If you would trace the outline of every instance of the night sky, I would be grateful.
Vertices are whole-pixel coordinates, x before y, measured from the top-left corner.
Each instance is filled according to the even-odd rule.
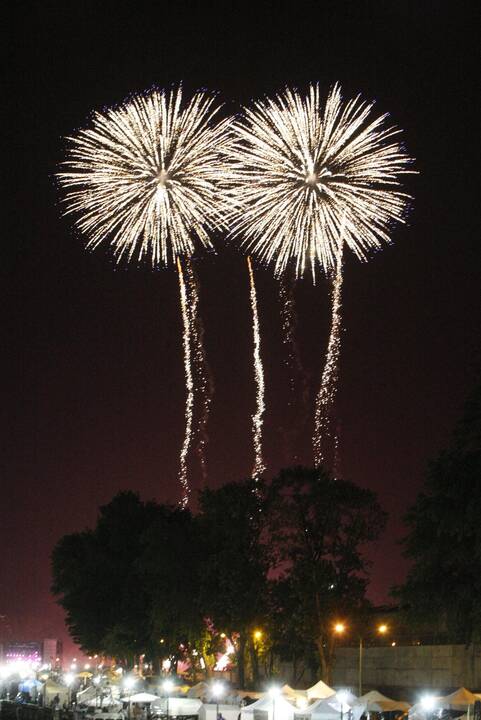
[[[208,2],[36,2],[21,4],[8,30],[8,73],[2,100],[9,126],[3,158],[3,181],[11,201],[3,207],[1,278],[3,302],[0,546],[0,615],[7,615],[11,638],[67,637],[61,613],[50,594],[49,553],[61,535],[94,524],[98,507],[121,489],[138,489],[142,497],[174,502],[179,498],[178,455],[183,435],[185,397],[178,284],[175,271],[115,265],[107,247],[90,254],[61,213],[53,175],[64,154],[64,137],[85,124],[91,110],[117,103],[133,92],[183,81],[188,92],[202,86],[219,91],[228,111],[237,112],[241,103],[291,84],[303,88],[310,81],[319,81],[324,94],[337,79],[348,97],[359,92],[405,130],[404,139],[420,174],[406,180],[415,201],[408,225],[393,232],[393,243],[363,264],[348,256],[345,272],[341,373],[337,406],[342,476],[375,490],[390,516],[389,527],[370,555],[373,561],[371,599],[382,603],[406,569],[397,540],[403,535],[402,514],[417,495],[427,463],[446,442],[479,371],[480,261],[476,144],[478,132],[476,3],[327,1],[223,4],[219,12]],[[245,258],[220,235],[216,238],[218,253],[196,257],[206,348],[216,388],[209,430],[209,485],[214,486],[249,475],[253,459],[249,419],[254,407],[251,322]],[[329,312],[328,284],[300,281],[296,294],[301,354],[309,380],[311,418],[288,433],[298,417],[290,406],[276,284],[269,269],[256,268],[266,381],[265,452],[269,475],[292,462],[311,463],[312,408],[327,340]],[[200,487],[199,467],[192,465],[192,482]]]

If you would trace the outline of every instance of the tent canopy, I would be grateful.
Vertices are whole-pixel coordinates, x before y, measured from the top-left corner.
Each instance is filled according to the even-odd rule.
[[[304,716],[309,716],[313,720],[339,720],[339,712],[333,705],[329,703],[327,699],[318,699],[310,705],[303,709],[298,709],[297,714]]]
[[[259,700],[243,708],[241,714],[241,720],[252,720],[253,716],[256,711],[263,711],[267,713],[269,720],[273,720],[272,719],[274,713],[274,720],[294,720],[295,712],[295,707],[281,695],[272,698],[269,694],[264,694]]]
[[[237,720],[241,708],[237,705],[233,705],[219,704],[218,707],[219,715],[220,713],[225,720]],[[217,705],[213,703],[203,703],[199,710],[199,720],[217,720],[216,716],[217,710]]]
[[[395,711],[405,712],[410,709],[410,704],[406,702],[394,700],[375,690],[373,690],[358,698],[358,703],[365,706],[367,711],[378,712],[397,712]]]
[[[310,705],[303,709],[297,712],[301,715],[309,715],[312,720],[339,720],[341,712],[341,702],[336,693],[327,698],[317,700]],[[342,711],[346,713],[353,708],[358,708],[358,703],[357,698],[351,693],[343,693],[342,702]],[[353,711],[356,718],[361,715]]]
[[[480,699],[479,695],[473,693],[463,687],[446,696],[438,696],[433,698],[433,707],[438,710],[447,709],[466,711],[475,701]],[[423,708],[422,703],[417,703],[410,709],[410,718],[424,718],[426,715],[426,710]]]
[[[150,693],[144,692],[140,692],[127,697],[129,698],[122,699],[123,702],[142,703],[149,703],[159,699],[159,696]]]
[[[480,699],[476,695],[465,688],[462,687],[447,696],[441,697],[436,699],[439,704],[439,707],[455,709],[464,709],[473,704],[476,700]]]
[[[45,684],[44,689],[44,694],[45,704],[50,704],[50,703],[56,695],[58,695],[61,703],[67,700],[69,695],[69,690],[66,686],[56,683],[50,679],[48,679]]]
[[[169,716],[198,715],[202,704],[201,700],[194,698],[183,698],[169,697],[168,703],[169,711]],[[167,710],[167,698],[156,698],[152,705],[164,712]]]
[[[331,688],[325,683],[321,680],[311,687],[307,689],[306,693],[309,700],[316,699],[324,699],[335,695],[335,690]]]
[[[292,688],[289,684],[286,684],[281,687],[281,693],[287,696],[302,696],[306,697],[307,695],[307,691],[305,690],[296,689]]]

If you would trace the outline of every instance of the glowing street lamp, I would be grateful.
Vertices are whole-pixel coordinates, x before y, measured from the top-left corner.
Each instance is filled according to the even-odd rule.
[[[219,700],[224,693],[224,685],[220,682],[215,682],[212,687],[212,693],[216,701],[216,720],[219,720]]]
[[[421,704],[422,708],[425,713],[431,713],[433,710],[435,706],[436,700],[434,696],[429,694],[427,694],[421,697]]]
[[[361,634],[359,637],[359,653],[358,676],[359,696],[363,695],[362,694],[362,674],[363,652],[363,638]],[[342,622],[336,622],[333,628],[334,633],[338,635],[342,635],[346,630],[346,625]],[[389,627],[386,623],[382,623],[376,627],[376,632],[380,635],[386,635],[389,631]]]

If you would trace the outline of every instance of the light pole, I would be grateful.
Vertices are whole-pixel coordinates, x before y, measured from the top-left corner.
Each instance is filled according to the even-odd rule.
[[[358,678],[358,691],[359,697],[362,696],[362,683],[363,661],[363,653],[364,647],[362,634],[359,637],[359,655]],[[386,624],[382,623],[375,629],[379,635],[384,635],[388,632],[389,628]]]
[[[167,720],[168,720],[169,716],[169,695],[172,691],[174,687],[174,683],[171,681],[173,680],[165,679],[162,686],[167,698],[167,708],[166,706],[167,714]]]
[[[363,662],[364,640],[363,636],[360,633],[359,638],[358,672],[358,693],[359,697],[362,696],[362,684]],[[334,626],[334,634],[341,635],[346,631],[346,626],[341,622],[337,622]],[[379,635],[385,635],[389,631],[389,627],[386,624],[382,623],[375,629]]]
[[[219,698],[223,695],[224,691],[224,685],[220,682],[215,682],[212,687],[212,693],[216,701],[216,720],[219,720]]]
[[[277,686],[271,686],[269,690],[269,694],[272,700],[272,720],[275,720],[275,702],[276,698],[280,693],[280,688]]]

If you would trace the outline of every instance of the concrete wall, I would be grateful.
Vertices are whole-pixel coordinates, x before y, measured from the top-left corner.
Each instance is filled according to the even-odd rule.
[[[467,647],[463,645],[414,645],[412,646],[399,646],[369,647],[363,649],[363,692],[373,689],[393,690],[399,697],[401,690],[409,699],[419,695],[419,690],[447,690],[464,686],[473,691],[479,691],[481,687],[481,645],[474,645]],[[336,661],[333,673],[333,685],[349,687],[357,694],[358,682],[359,648],[338,647],[336,651]]]

